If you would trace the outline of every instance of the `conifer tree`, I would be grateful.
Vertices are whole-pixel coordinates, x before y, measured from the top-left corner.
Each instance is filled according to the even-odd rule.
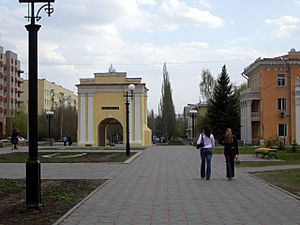
[[[163,134],[167,139],[168,140],[172,137],[173,137],[176,131],[176,116],[172,98],[172,92],[168,71],[166,65],[166,63],[164,63],[163,68],[163,79],[162,90],[161,88],[162,95],[160,103],[160,109],[161,115],[162,121],[161,119],[163,130]]]
[[[208,120],[213,132],[214,136],[218,139],[222,137],[225,132],[226,128],[231,128],[234,133],[239,133],[240,125],[239,115],[238,110],[238,101],[235,94],[233,93],[233,89],[230,83],[230,79],[227,73],[225,64],[222,68],[222,71],[217,80],[217,83],[214,90],[213,95],[209,102],[208,107]]]

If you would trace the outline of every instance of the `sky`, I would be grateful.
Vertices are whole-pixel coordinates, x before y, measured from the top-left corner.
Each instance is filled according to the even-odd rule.
[[[209,70],[217,80],[224,64],[233,85],[239,85],[246,81],[241,75],[244,69],[259,57],[274,57],[286,54],[293,48],[299,51],[300,37],[300,0],[187,0],[57,0],[53,3],[54,11],[49,18],[44,11],[40,12],[41,19],[38,23],[42,26],[38,33],[39,43],[39,79],[43,78],[69,89],[77,93],[76,85],[81,78],[94,78],[94,73],[107,72],[111,63],[117,72],[127,72],[127,77],[132,78],[139,77],[149,90],[148,95],[148,110],[158,111],[161,94],[163,64],[166,63],[172,90],[172,95],[176,113],[182,113],[184,105],[198,103],[201,99],[199,87],[202,70]],[[17,53],[24,73],[23,78],[28,80],[28,34],[24,26],[29,22],[24,18],[28,13],[27,3],[21,3],[17,0],[0,0],[0,46]],[[43,5],[38,3],[36,9]]]

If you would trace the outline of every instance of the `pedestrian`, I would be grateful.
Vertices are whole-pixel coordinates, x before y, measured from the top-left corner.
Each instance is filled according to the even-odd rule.
[[[71,146],[72,145],[72,141],[71,136],[68,136],[68,140],[67,138],[68,142],[68,145]]]
[[[18,139],[19,133],[17,129],[13,129],[11,136],[12,150],[14,149],[18,149]]]
[[[215,140],[213,135],[209,126],[204,126],[203,129],[203,131],[199,136],[197,143],[197,148],[200,148],[200,152],[201,164],[199,169],[200,177],[203,179],[209,180],[211,175],[211,160],[213,152],[213,148],[215,147]]]
[[[224,154],[226,161],[226,176],[230,182],[232,180],[235,174],[234,167],[234,163],[239,157],[239,152],[237,139],[234,134],[233,136],[232,129],[227,127],[225,135],[222,137],[219,143],[224,146]]]
[[[69,137],[64,136],[63,139],[64,146],[67,146],[68,138]]]

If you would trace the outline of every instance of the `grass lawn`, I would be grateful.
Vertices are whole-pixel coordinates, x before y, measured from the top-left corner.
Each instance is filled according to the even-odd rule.
[[[117,152],[113,153],[91,153],[89,152],[85,154],[82,154],[78,152],[39,152],[38,155],[38,159],[39,159],[41,163],[75,163],[84,162],[88,163],[93,162],[122,162],[126,161],[129,157],[135,154],[132,151],[130,156],[127,156],[124,151],[124,153]],[[26,162],[28,158],[28,152],[12,152],[14,153],[0,154],[0,163],[26,163]],[[53,156],[51,157],[42,157],[44,156]]]
[[[0,179],[0,224],[11,225],[21,224],[24,225],[31,225],[35,224],[48,225],[52,224],[94,190],[106,180],[42,180],[41,185],[41,198],[42,204],[39,210],[27,209],[25,197],[25,179],[19,179],[15,180],[11,179]]]
[[[300,151],[298,148],[297,152],[289,152],[285,150],[278,150],[277,153],[278,159],[285,160],[283,161],[268,161],[248,162],[244,162],[239,166],[245,167],[249,167],[268,166],[283,165],[296,164],[300,164]],[[242,159],[242,154],[254,154],[256,148],[259,148],[255,146],[240,146],[239,148],[239,152],[241,156]],[[223,154],[224,150],[222,146],[218,146],[214,149],[214,153],[219,154]]]
[[[300,169],[293,169],[289,170],[278,171],[264,172],[259,172],[253,173],[254,175],[275,185],[292,193],[300,197]]]

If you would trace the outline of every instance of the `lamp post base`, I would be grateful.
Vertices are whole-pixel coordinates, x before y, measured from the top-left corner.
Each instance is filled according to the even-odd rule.
[[[28,160],[26,163],[26,202],[27,208],[38,209],[41,204],[41,179],[40,181],[41,173],[41,168],[39,160]]]

